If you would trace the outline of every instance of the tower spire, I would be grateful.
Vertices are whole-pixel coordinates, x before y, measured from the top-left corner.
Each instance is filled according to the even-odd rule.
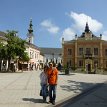
[[[33,33],[33,27],[31,26],[33,26],[32,22],[32,18],[31,17],[29,27],[27,35],[27,42],[34,44],[33,43],[34,36]]]
[[[86,22],[85,31],[86,32],[88,33],[90,30],[89,29],[88,22]]]
[[[32,19],[31,17],[30,22],[28,32],[30,33],[34,32],[33,31],[32,25],[33,27],[32,23]]]

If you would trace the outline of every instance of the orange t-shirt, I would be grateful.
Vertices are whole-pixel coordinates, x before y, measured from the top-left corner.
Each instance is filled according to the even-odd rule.
[[[48,71],[48,80],[49,84],[53,84],[51,85],[57,84],[58,75],[58,71],[57,68],[51,69],[53,68],[49,68]]]

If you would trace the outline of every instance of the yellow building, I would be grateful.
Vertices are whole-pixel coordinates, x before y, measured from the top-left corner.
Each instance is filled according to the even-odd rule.
[[[106,70],[107,68],[107,41],[103,40],[102,39],[102,35],[96,36],[91,32],[89,28],[88,23],[86,23],[85,29],[83,33],[79,36],[75,35],[75,39],[74,40],[66,41],[65,41],[63,37],[62,42],[62,51],[63,55],[62,53],[63,65],[66,66],[71,67],[73,69],[79,69],[84,70],[90,72],[90,73],[95,71],[97,69],[102,70]]]

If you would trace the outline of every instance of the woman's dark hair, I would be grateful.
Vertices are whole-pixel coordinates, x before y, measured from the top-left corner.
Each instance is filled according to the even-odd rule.
[[[46,64],[44,67],[44,70],[49,68],[48,67]]]

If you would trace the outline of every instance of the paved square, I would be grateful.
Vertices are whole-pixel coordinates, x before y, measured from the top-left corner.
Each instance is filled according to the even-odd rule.
[[[50,105],[48,104],[42,103],[42,98],[43,97],[39,96],[40,86],[40,81],[39,76],[41,72],[42,71],[25,71],[21,73],[0,73],[0,107],[44,107]],[[72,73],[69,75],[65,75],[61,73],[59,73],[59,77],[57,89],[57,97],[56,102],[64,101],[70,97],[74,96],[91,87],[98,83],[103,83],[101,82],[107,81],[107,75],[91,74],[86,74]]]

